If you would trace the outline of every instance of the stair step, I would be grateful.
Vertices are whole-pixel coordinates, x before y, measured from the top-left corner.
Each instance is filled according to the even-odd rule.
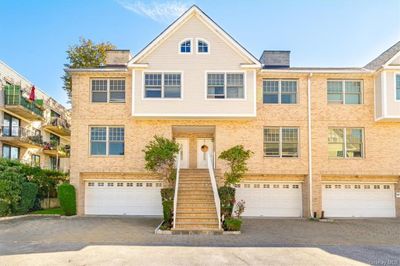
[[[185,202],[179,203],[178,204],[178,208],[184,204],[188,204],[186,205],[184,206],[186,206],[190,204],[201,204],[214,206],[214,202],[213,200],[201,199],[187,199],[183,200],[183,199],[181,200]]]
[[[177,219],[181,220],[182,219],[210,219],[212,220],[217,219],[216,216],[216,212],[200,213],[202,214],[196,213],[184,213],[178,212],[177,215]]]
[[[170,230],[174,233],[172,234],[209,234],[218,235],[223,233],[223,230],[221,229],[207,228],[203,228],[185,229],[178,229],[174,228]]]
[[[184,225],[217,225],[218,227],[218,221],[216,217],[215,220],[216,221],[203,221],[199,222],[195,221],[179,221],[177,217],[176,225],[181,225],[179,226]]]
[[[182,193],[184,194],[179,193],[178,195],[178,199],[205,199],[214,200],[214,197],[212,193],[202,194],[197,194],[199,193],[193,194],[188,194]]]
[[[180,203],[178,199],[178,207],[177,205],[178,210],[183,209],[198,209],[205,208],[203,209],[215,208],[215,206],[214,202],[208,203],[207,201],[206,203],[202,202],[190,202]]]
[[[204,207],[198,207],[194,208],[190,207],[186,207],[178,206],[177,211],[177,213],[181,212],[185,213],[202,212],[209,212],[216,213],[216,211],[215,207],[208,207],[210,206]]]

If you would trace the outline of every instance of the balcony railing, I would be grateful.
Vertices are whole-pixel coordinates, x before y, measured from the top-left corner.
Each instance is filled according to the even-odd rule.
[[[41,134],[37,134],[35,131],[24,128],[17,126],[4,126],[0,127],[0,137],[1,135],[3,141],[7,141],[13,143],[15,142],[16,145],[27,146],[39,146],[43,145],[43,139]]]
[[[51,141],[49,142],[44,142],[43,148],[43,152],[46,154],[54,156],[63,157],[69,157],[70,153],[70,145],[66,145],[60,144],[56,141]]]
[[[48,118],[44,127],[54,132],[59,135],[65,136],[69,136],[71,133],[70,129],[70,125],[67,120],[61,117],[50,117],[49,120]]]
[[[43,104],[42,100],[37,100],[33,102],[30,101],[26,98],[22,96],[22,92],[20,86],[14,85],[6,85],[4,88],[4,93],[5,105],[12,106],[21,106],[27,110],[34,113],[35,114],[40,117],[43,117],[43,111],[40,105]]]

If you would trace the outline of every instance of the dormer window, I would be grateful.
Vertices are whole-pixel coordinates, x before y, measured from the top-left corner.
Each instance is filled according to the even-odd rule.
[[[208,42],[207,42],[204,40],[198,40],[197,43],[197,52],[201,54],[205,54],[209,53],[209,47]]]
[[[191,53],[191,40],[185,40],[180,43],[180,53]]]

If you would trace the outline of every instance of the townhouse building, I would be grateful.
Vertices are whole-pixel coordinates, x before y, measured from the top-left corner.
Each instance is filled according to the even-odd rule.
[[[245,216],[280,217],[400,217],[400,161],[398,157],[400,150],[400,41],[364,67],[350,68],[290,67],[290,51],[264,51],[258,60],[197,7],[193,6],[142,50],[132,57],[128,50],[108,51],[106,65],[98,68],[68,70],[72,76],[72,87],[71,183],[77,188],[78,214],[109,215],[162,215],[160,189],[168,184],[162,178],[146,171],[143,150],[155,134],[174,139],[181,145],[178,167],[181,177],[190,177],[177,182],[176,215],[174,227],[183,229],[200,228],[215,228],[218,224],[217,196],[212,187],[214,179],[221,186],[226,165],[217,157],[222,151],[239,144],[255,152],[248,162],[249,171],[236,187],[237,199],[246,201]],[[211,185],[205,189],[196,188],[196,175],[199,183],[211,180]],[[209,194],[208,201],[199,194]]]
[[[22,162],[34,166],[68,172],[69,168],[70,136],[70,113],[65,107],[36,87],[34,91],[34,99],[30,98],[32,91],[33,84],[23,76],[9,66],[0,60],[0,148],[0,156],[3,158],[20,160]]]

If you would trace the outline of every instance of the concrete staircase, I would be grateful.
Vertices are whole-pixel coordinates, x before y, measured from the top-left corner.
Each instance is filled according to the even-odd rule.
[[[217,233],[223,231],[219,229],[218,218],[216,211],[213,193],[208,169],[180,169],[180,175],[177,205],[176,226],[172,231],[184,233],[205,233],[212,232]]]

